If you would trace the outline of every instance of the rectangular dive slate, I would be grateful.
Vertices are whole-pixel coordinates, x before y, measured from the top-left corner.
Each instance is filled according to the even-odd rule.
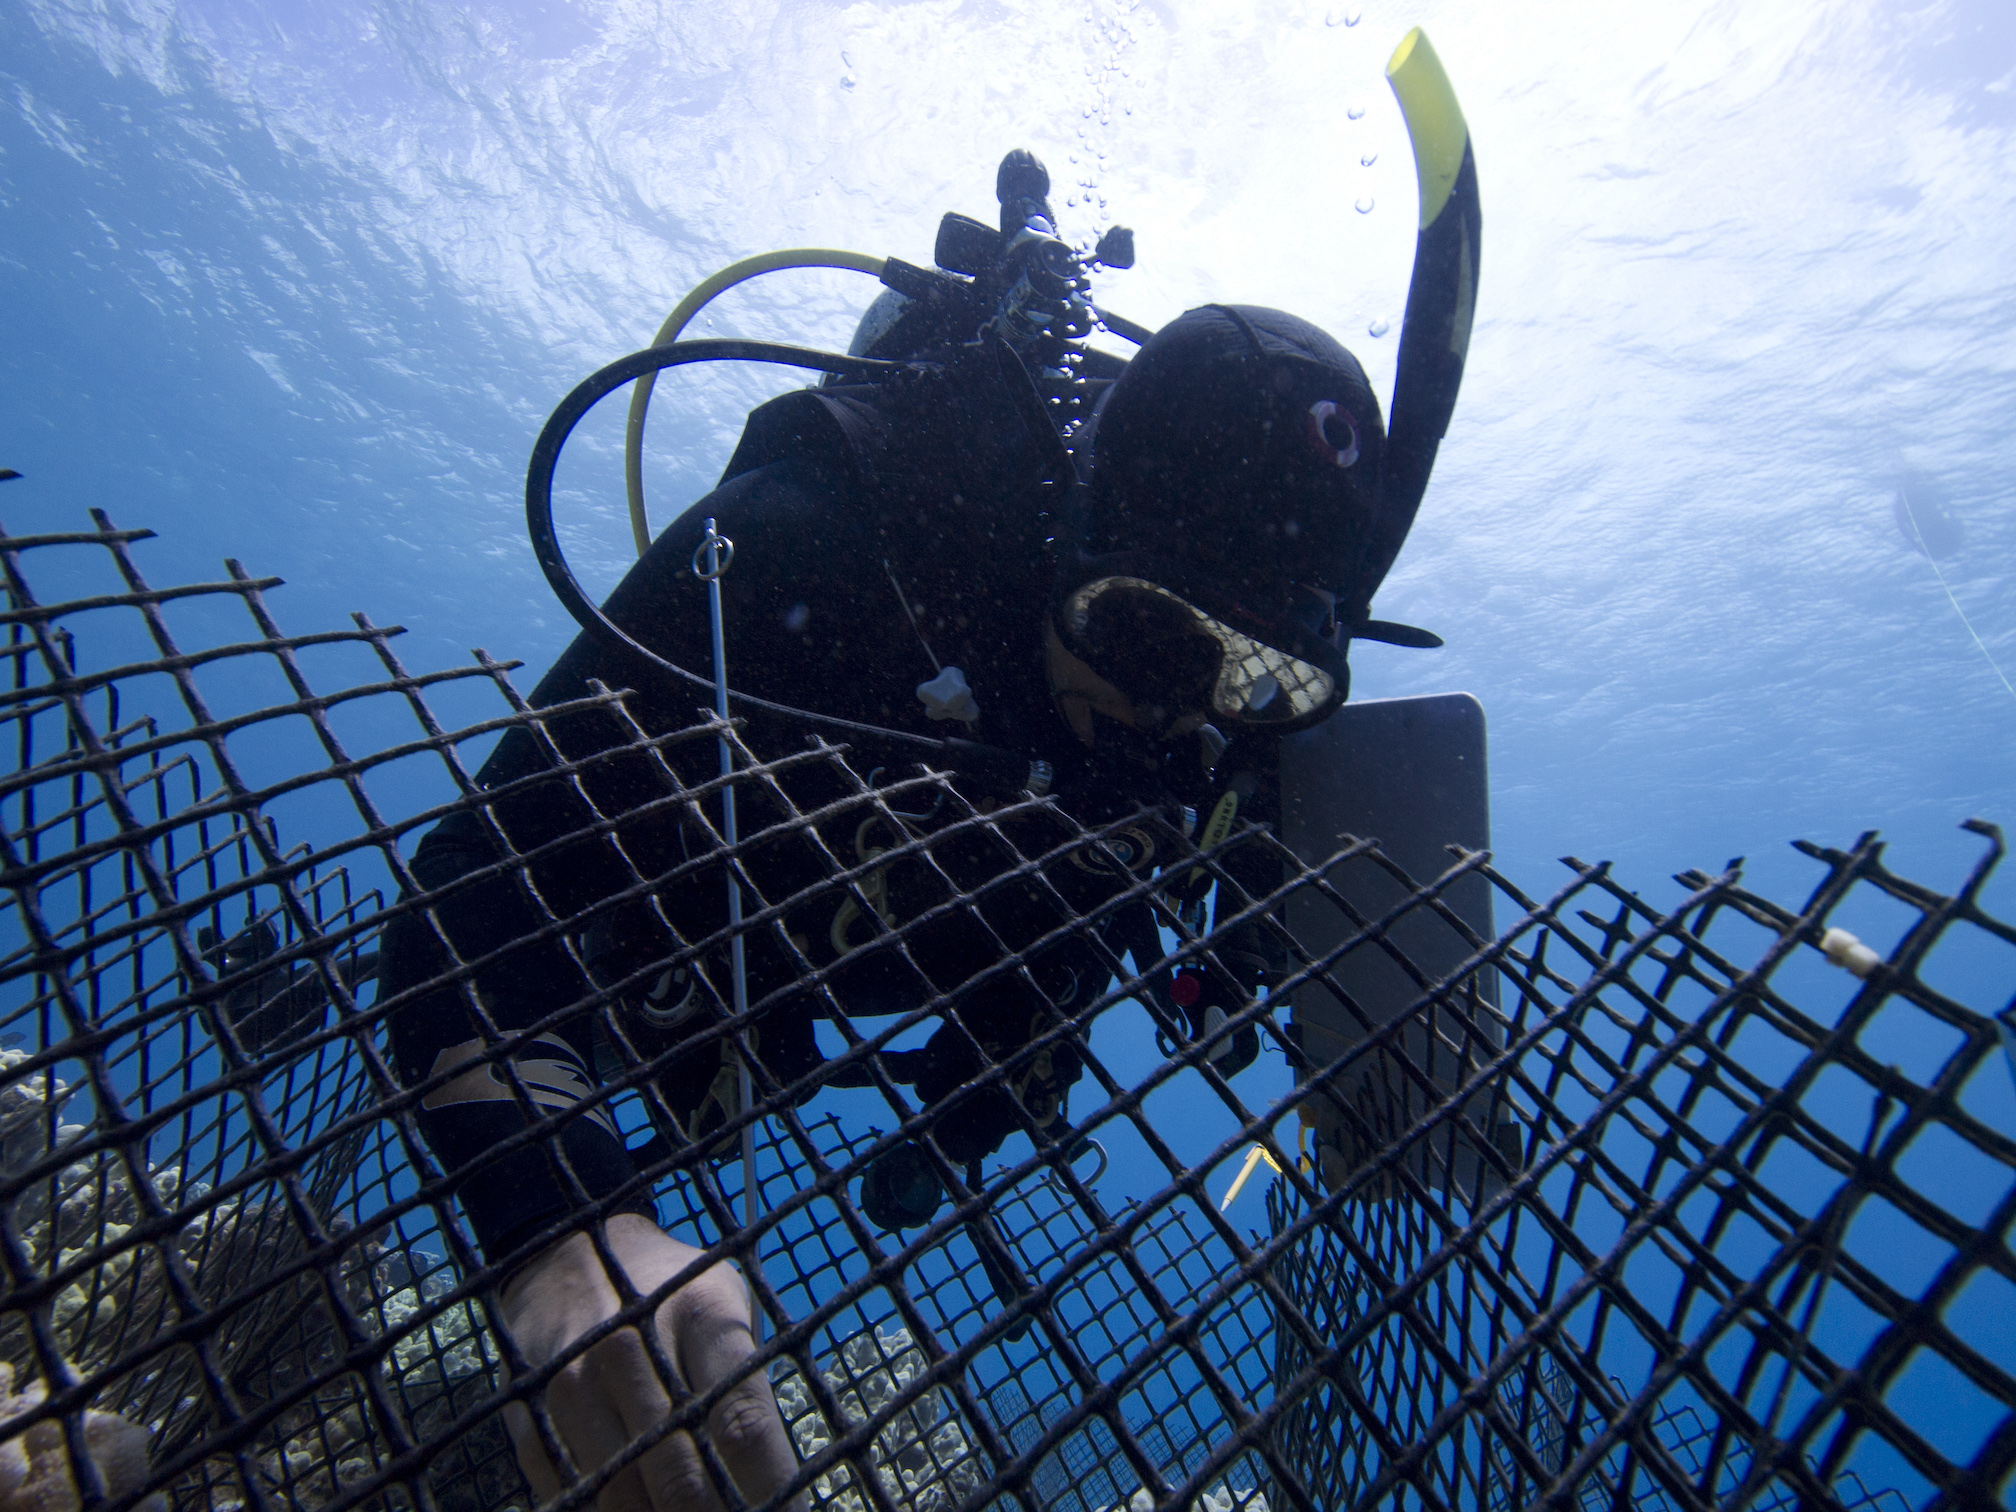
[[[1324,1178],[1333,1184],[1349,1172],[1369,1135],[1397,1140],[1503,1044],[1495,973],[1466,978],[1452,1001],[1432,1010],[1424,1001],[1428,985],[1449,979],[1476,948],[1460,928],[1418,899],[1388,923],[1383,940],[1360,936],[1459,860],[1447,847],[1482,850],[1490,846],[1485,714],[1475,697],[1459,693],[1348,704],[1321,727],[1284,739],[1281,760],[1283,838],[1305,864],[1317,868],[1358,839],[1377,839],[1382,857],[1360,856],[1331,867],[1325,878],[1346,907],[1313,886],[1296,890],[1287,901],[1287,928],[1316,961],[1344,947],[1325,975],[1293,992],[1292,1021],[1305,1054],[1318,1066],[1332,1063],[1404,1015],[1410,1022],[1384,1037],[1389,1049],[1371,1048],[1346,1061],[1333,1083],[1339,1098],[1310,1098],[1302,1111],[1324,1147]],[[1474,1149],[1444,1121],[1440,1138],[1426,1133],[1414,1143],[1416,1174],[1442,1188],[1452,1170],[1466,1189],[1476,1168]],[[1490,886],[1480,874],[1456,879],[1441,896],[1452,913],[1482,941],[1494,938]],[[1493,1131],[1494,1144],[1517,1136],[1505,1109],[1465,1106],[1466,1116]]]

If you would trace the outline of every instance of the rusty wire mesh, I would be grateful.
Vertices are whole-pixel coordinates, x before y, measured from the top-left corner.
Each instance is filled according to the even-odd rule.
[[[914,1234],[877,1231],[856,1197],[864,1162],[933,1118],[872,1069],[873,1050],[958,1008],[962,986],[920,1003],[898,1027],[846,1023],[809,1087],[757,1076],[759,1221],[743,1225],[741,1162],[682,1139],[607,994],[600,1102],[624,1129],[666,1228],[749,1269],[767,1325],[761,1353],[818,1508],[1347,1508],[2007,1506],[2016,1444],[2016,1116],[1994,1015],[2016,984],[2016,934],[1976,904],[2002,841],[1982,825],[1983,860],[1951,898],[1889,874],[1872,836],[1845,852],[1810,847],[1821,881],[1797,908],[1749,894],[1738,875],[1683,874],[1680,903],[1656,909],[1591,865],[1536,902],[1471,854],[1368,919],[1341,885],[1354,869],[1390,867],[1369,841],[1311,866],[1287,853],[1284,888],[1245,907],[1278,923],[1291,891],[1349,915],[1347,943],[1292,969],[1223,1032],[1255,1022],[1293,1070],[1253,1103],[1165,1018],[1166,1053],[1108,1065],[1089,1032],[1096,1012],[1137,1013],[1169,960],[1122,962],[1104,942],[1102,909],[1062,920],[1112,960],[1115,984],[1051,1034],[1079,1044],[1092,1080],[1066,1143],[1024,1137],[972,1186],[945,1165],[952,1205]],[[531,1508],[502,1427],[506,1401],[540,1401],[496,1322],[500,1270],[483,1264],[389,1066],[376,946],[388,917],[429,907],[405,861],[442,815],[484,805],[464,756],[512,724],[537,724],[498,663],[410,675],[380,628],[285,636],[250,576],[171,590],[146,585],[124,533],[99,517],[95,531],[0,539],[8,587],[0,968],[0,1353],[13,1375],[0,1426],[0,1499],[16,1463],[69,1466],[80,1496],[114,1505]],[[929,838],[982,835],[1010,884],[1038,886],[1058,856],[1104,845],[1032,798],[982,813],[941,776],[872,789],[844,749],[742,750],[736,786],[789,808],[779,775],[816,766],[844,793],[818,825],[944,797],[955,819]],[[1421,987],[1413,1011],[1314,1065],[1275,1019],[1301,993],[1350,1000],[1333,972],[1353,950],[1398,955],[1387,933],[1404,916],[1461,935],[1462,969]],[[1255,1142],[1276,1163],[1264,1234],[1220,1212],[1220,1195]],[[1221,1114],[1208,1149],[1189,1149],[1153,1116],[1175,1085]],[[1442,901],[1456,877],[1488,878],[1505,931],[1480,939]],[[1887,958],[1857,978],[1822,956],[1825,932],[1848,921]],[[874,913],[870,871],[835,860],[811,891]],[[1137,1152],[1127,1181],[1086,1175],[1080,1136]],[[29,569],[60,554],[63,582],[102,585],[38,606]],[[749,930],[781,930],[788,907],[751,871]],[[1216,935],[1186,936],[1168,912],[1162,948],[1208,965]],[[707,824],[717,783],[675,798]],[[988,885],[953,892],[947,908],[984,911]],[[673,1421],[697,1429],[709,1402],[685,1399]],[[717,736],[704,721],[658,744]]]

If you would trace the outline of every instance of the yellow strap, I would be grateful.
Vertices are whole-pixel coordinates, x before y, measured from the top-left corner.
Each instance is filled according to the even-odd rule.
[[[1403,111],[1416,162],[1420,205],[1420,227],[1426,229],[1441,213],[1451,195],[1469,137],[1467,125],[1443,66],[1422,29],[1416,27],[1403,38],[1386,67],[1388,81]]]
[[[711,276],[685,297],[667,318],[651,344],[658,347],[673,342],[703,306],[727,289],[764,273],[786,269],[827,267],[857,271],[880,277],[886,260],[862,254],[826,249],[790,249],[763,254],[737,262]],[[634,387],[627,425],[625,448],[625,473],[630,522],[639,557],[649,548],[651,537],[644,505],[642,473],[642,447],[645,421],[657,375],[654,371],[641,377]]]
[[[1239,796],[1236,791],[1229,789],[1217,802],[1199,837],[1198,850],[1207,851],[1221,843],[1228,835],[1239,805]],[[1199,866],[1192,869],[1185,881],[1192,886],[1205,875],[1205,867]]]

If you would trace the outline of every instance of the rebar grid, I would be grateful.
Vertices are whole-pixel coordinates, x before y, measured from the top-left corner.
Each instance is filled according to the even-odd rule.
[[[502,1420],[518,1402],[579,1507],[667,1432],[692,1432],[723,1502],[741,1505],[704,1423],[733,1381],[694,1395],[643,1331],[673,1412],[609,1467],[570,1465],[542,1395],[563,1360],[532,1370],[500,1325],[499,1286],[529,1255],[594,1220],[648,1196],[667,1230],[744,1269],[767,1325],[759,1353],[803,1462],[789,1494],[844,1509],[1417,1506],[1421,1508],[2005,1506],[2016,1443],[2016,1275],[2016,1101],[1992,1013],[2009,998],[2016,933],[1978,906],[2001,836],[1953,898],[1891,875],[1872,835],[1845,852],[1807,847],[1825,876],[1796,911],[1745,891],[1739,871],[1683,874],[1680,905],[1658,910],[1588,864],[1540,902],[1467,853],[1440,878],[1407,878],[1368,839],[1312,866],[1250,828],[1201,854],[1166,817],[1142,813],[1089,832],[1026,794],[985,800],[921,768],[884,780],[843,747],[764,748],[737,724],[647,733],[615,690],[535,711],[488,656],[450,673],[408,674],[384,628],[285,636],[254,577],[155,590],[103,515],[92,532],[0,538],[12,767],[0,780],[6,931],[0,938],[0,1351],[19,1393],[0,1407],[0,1438],[63,1457],[86,1505],[530,1508]],[[387,1020],[442,985],[459,993],[527,1126],[505,1146],[540,1150],[579,1201],[509,1255],[481,1256],[413,1116],[449,1071],[403,1086],[388,1065]],[[1090,1079],[1063,1141],[1032,1118],[988,1170],[961,1168],[930,1137],[940,1115],[888,1075],[882,1056],[947,1023],[982,1057],[965,1095],[1018,1085],[1045,1057],[1075,1049]],[[598,923],[641,908],[680,945],[528,1026],[499,1027],[474,984],[528,945],[552,941],[577,962]],[[663,900],[734,875],[747,901],[741,932],[789,961],[792,977],[737,1015],[706,969],[733,931],[683,936]],[[1292,966],[1199,1043],[1160,995],[1177,966],[1234,981],[1217,947],[1242,922],[1269,930]],[[1016,1047],[989,1057],[969,1014],[1002,981],[1042,994],[1045,952],[1075,941],[1114,978]],[[751,1066],[755,1104],[695,1141],[659,1086],[669,1058],[727,1046]],[[885,1234],[862,1213],[856,1185],[871,1160],[917,1139],[951,1200],[923,1227]],[[584,1012],[600,1026],[599,1086],[557,1115],[536,1101],[510,1056]],[[489,958],[457,955],[440,909],[501,876],[535,900],[537,928]],[[669,962],[698,972],[713,1013],[674,1050],[642,1036],[626,1006]],[[456,813],[474,814],[500,859],[429,892],[407,864],[420,834]],[[627,1188],[591,1198],[553,1134],[561,1122],[613,1118],[638,1166]],[[833,1038],[811,1072],[774,1075],[753,1035],[761,1015],[797,1002],[822,1011]],[[559,781],[590,818],[560,841],[518,849],[494,814],[527,784]],[[584,909],[551,907],[540,880],[583,834],[610,845],[625,883]],[[378,939],[396,918],[419,920],[451,965],[421,987],[378,993]],[[1337,971],[1359,950],[1394,959],[1420,992],[1400,1018],[1375,1021]],[[550,770],[524,784],[480,790],[464,757],[515,726],[541,742]],[[1214,1050],[1251,1024],[1294,1070],[1261,1099],[1213,1069]],[[1278,1165],[1263,1236],[1220,1213],[1222,1189],[1256,1142]],[[109,567],[108,590],[38,607],[26,567],[50,550]],[[859,1017],[848,969],[893,958],[921,985],[900,1013]],[[1460,936],[1462,967],[1432,981],[1388,937],[1403,916]],[[1281,924],[1290,895],[1313,896],[1350,921],[1344,945],[1312,958]],[[1162,1035],[1171,1053],[1111,1064],[1092,1050],[1092,1019],[1111,1009]],[[1444,899],[1458,878],[1482,874],[1514,921],[1496,940],[1474,934]],[[982,931],[993,953],[946,981],[918,942],[947,919]],[[1360,1026],[1349,1045],[1320,1047],[1277,1021],[1285,1004],[1319,996]],[[620,748],[569,760],[551,727],[589,707],[625,722]],[[597,805],[597,776],[617,760],[649,762],[659,796],[616,812]],[[1219,881],[1217,924],[1193,934],[1163,890],[1197,865]],[[1282,886],[1249,897],[1220,862],[1238,844],[1278,853]],[[744,833],[722,844],[711,749],[732,742]],[[170,621],[186,617],[211,639],[219,603],[249,612],[255,636],[181,651]],[[673,822],[705,838],[670,870],[641,862],[634,835]],[[1387,914],[1363,916],[1340,884],[1370,866],[1404,885]],[[1127,1188],[1087,1181],[1081,1138],[1137,1153]],[[1858,979],[1839,969],[1841,920],[1892,947]],[[1109,938],[1122,911],[1147,905],[1160,925],[1156,958]],[[1212,1111],[1206,1148],[1156,1118],[1176,1094]],[[1136,876],[1113,847],[1126,829],[1153,832],[1165,869]],[[800,932],[814,915],[861,944],[822,966]],[[754,1126],[760,1218],[744,1227],[738,1140]],[[651,1313],[687,1276],[625,1304],[581,1349]],[[1089,906],[1058,887],[1068,865],[1113,879]],[[1046,914],[1034,939],[1001,926],[1008,898]],[[146,655],[98,665],[92,648],[138,637]],[[912,879],[907,918],[887,906],[893,875]]]

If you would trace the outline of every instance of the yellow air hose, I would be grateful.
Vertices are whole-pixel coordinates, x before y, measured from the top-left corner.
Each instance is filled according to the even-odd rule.
[[[678,303],[659,330],[651,345],[662,346],[672,343],[705,305],[728,288],[765,273],[794,268],[839,268],[881,277],[886,260],[862,254],[826,249],[790,249],[766,253],[737,262],[709,277]],[[629,411],[625,447],[625,473],[630,523],[638,555],[643,556],[652,541],[644,503],[642,472],[642,445],[649,404],[657,373],[647,373],[636,382]]]

